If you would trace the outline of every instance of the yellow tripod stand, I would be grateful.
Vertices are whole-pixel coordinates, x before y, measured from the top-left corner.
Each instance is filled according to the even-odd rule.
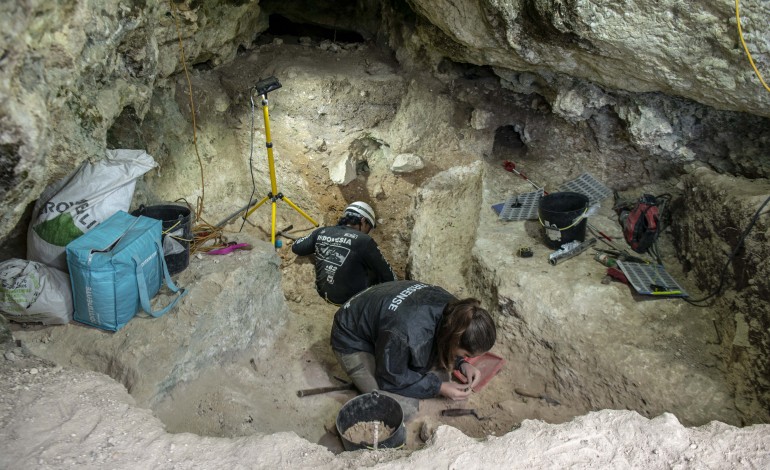
[[[313,224],[316,228],[320,225],[287,197],[278,191],[275,171],[273,151],[269,121],[268,100],[267,93],[280,88],[281,85],[276,77],[270,77],[258,82],[255,87],[257,94],[262,96],[262,105],[265,128],[266,142],[271,187],[271,191],[262,199],[246,212],[243,218],[246,219],[259,207],[269,200],[272,206],[271,231],[271,243],[276,247],[276,223],[277,201],[282,200]]]

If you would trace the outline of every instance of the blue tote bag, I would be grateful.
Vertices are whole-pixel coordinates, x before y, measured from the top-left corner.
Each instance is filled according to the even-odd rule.
[[[70,275],[74,306],[74,320],[106,330],[117,331],[133,318],[140,309],[155,317],[165,314],[186,294],[186,290],[178,288],[170,278],[161,245],[162,221],[143,216],[135,217],[121,210],[88,232],[66,245],[66,256]],[[163,279],[172,292],[178,294],[168,305],[156,311],[152,310],[150,301],[160,289]]]

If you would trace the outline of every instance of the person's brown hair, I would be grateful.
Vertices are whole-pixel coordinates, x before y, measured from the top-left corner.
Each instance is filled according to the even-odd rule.
[[[467,350],[471,356],[483,354],[492,348],[496,340],[496,328],[493,320],[489,313],[480,306],[478,299],[467,298],[450,302],[445,306],[441,322],[436,337],[438,355],[437,359],[439,367],[450,370],[454,367],[454,352],[458,347]]]

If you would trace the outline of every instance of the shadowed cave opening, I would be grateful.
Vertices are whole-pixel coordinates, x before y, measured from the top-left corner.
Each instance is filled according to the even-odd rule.
[[[265,33],[259,36],[258,41],[261,43],[271,42],[273,37],[280,37],[290,42],[298,42],[300,37],[309,37],[313,40],[317,41],[328,40],[339,43],[361,43],[365,40],[362,35],[354,31],[337,28],[331,28],[323,25],[307,23],[296,22],[280,14],[274,13],[269,16],[269,26]]]

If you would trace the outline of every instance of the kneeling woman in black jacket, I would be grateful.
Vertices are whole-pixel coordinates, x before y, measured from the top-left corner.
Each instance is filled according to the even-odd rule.
[[[358,389],[363,393],[380,390],[414,398],[427,398],[442,396],[455,400],[467,400],[473,388],[482,378],[479,370],[463,359],[480,355],[490,350],[496,341],[496,329],[492,318],[476,299],[457,299],[442,288],[413,281],[393,281],[373,286],[353,297],[336,312],[331,333],[331,345],[338,360]],[[452,369],[459,369],[468,380],[469,384],[459,384],[449,380]]]

